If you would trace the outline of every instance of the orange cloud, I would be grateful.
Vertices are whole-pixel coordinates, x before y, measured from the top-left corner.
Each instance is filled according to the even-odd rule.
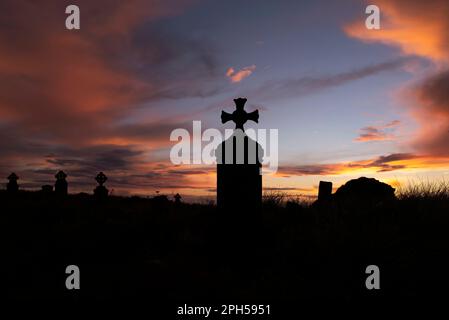
[[[131,47],[127,34],[143,21],[155,19],[168,14],[170,6],[156,0],[148,1],[132,0],[127,2],[89,1],[81,1],[77,3],[82,9],[82,25],[80,31],[69,31],[64,28],[65,1],[56,2],[50,1],[40,3],[40,14],[35,14],[36,8],[32,3],[24,1],[2,1],[0,8],[0,19],[4,24],[0,31],[0,77],[2,84],[0,91],[0,114],[7,114],[11,122],[20,127],[24,134],[36,137],[44,132],[53,142],[79,144],[106,135],[106,127],[119,117],[126,115],[129,109],[159,89],[153,82],[137,76],[120,61],[119,51],[125,48],[132,52],[137,52],[136,48]]]
[[[399,47],[405,55],[417,55],[430,58],[436,61],[442,61],[449,62],[448,49],[448,37],[449,23],[447,17],[449,10],[449,2],[445,0],[424,1],[394,0],[380,0],[375,2],[381,11],[381,30],[368,30],[363,20],[357,20],[343,27],[346,33],[350,36],[366,42],[379,42]]]
[[[232,67],[228,68],[226,72],[226,76],[229,78],[232,83],[238,83],[252,74],[256,68],[256,66],[255,65],[251,65],[243,68],[240,70],[236,72],[234,68]]]
[[[294,166],[281,166],[277,171],[276,176],[280,177],[313,175],[322,176],[332,175],[377,173],[395,171],[409,171],[419,169],[449,167],[449,157],[435,157],[428,155],[417,155],[406,153],[397,153],[370,159],[348,162]]]
[[[411,142],[411,146],[421,153],[430,154],[437,156],[449,156],[449,32],[449,20],[447,16],[449,9],[449,2],[445,0],[424,1],[388,0],[381,0],[375,3],[381,8],[381,30],[369,30],[365,28],[363,21],[356,21],[345,26],[344,30],[350,36],[366,42],[377,42],[399,47],[404,55],[417,55],[428,59],[434,63],[432,73],[409,88],[403,98],[410,109],[412,117],[416,119],[420,126],[415,139]]]
[[[235,73],[235,69],[232,67],[230,67],[226,72],[226,76],[229,77],[230,77]]]

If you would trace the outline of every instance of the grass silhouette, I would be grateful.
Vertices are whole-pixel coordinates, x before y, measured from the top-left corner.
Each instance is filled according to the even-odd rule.
[[[417,199],[418,200],[433,200],[437,201],[442,200],[447,200],[449,197],[449,181],[445,180],[434,181],[424,180],[411,182],[400,186],[397,192],[397,195],[400,199],[405,200]]]
[[[6,267],[6,276],[3,286],[11,299],[28,300],[41,299],[81,301],[117,299],[122,300],[142,299],[165,302],[210,301],[222,303],[226,301],[302,301],[317,299],[335,299],[345,301],[361,301],[374,298],[384,301],[395,301],[411,299],[431,299],[445,296],[448,265],[449,192],[447,183],[435,184],[424,183],[405,187],[397,191],[397,200],[372,206],[345,205],[335,202],[319,205],[313,205],[298,198],[291,199],[281,192],[272,192],[265,194],[263,206],[260,212],[221,212],[213,205],[191,204],[132,197],[111,196],[101,201],[88,194],[70,195],[61,198],[53,194],[20,191],[16,196],[0,191],[2,210],[0,222],[6,245],[3,255]],[[81,290],[74,292],[65,289],[65,267],[71,264],[79,265],[81,272]],[[365,288],[365,267],[372,264],[378,265],[381,271],[381,290],[371,292]]]

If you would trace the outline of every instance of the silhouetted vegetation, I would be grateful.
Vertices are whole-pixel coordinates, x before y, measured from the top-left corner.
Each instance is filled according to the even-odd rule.
[[[397,193],[399,198],[403,200],[408,200],[412,199],[421,200],[448,200],[449,196],[449,181],[445,180],[433,181],[422,181],[415,182],[400,186]]]
[[[61,196],[54,193],[20,191],[14,194],[0,191],[2,234],[6,236],[6,275],[4,285],[11,299],[59,299],[63,300],[120,299],[153,299],[150,301],[213,301],[221,303],[225,301],[301,301],[321,297],[355,302],[366,297],[391,300],[443,296],[447,286],[449,205],[447,185],[421,185],[400,190],[397,199],[372,206],[359,208],[334,201],[326,203],[307,204],[299,199],[288,199],[281,193],[266,194],[261,212],[241,212],[230,215],[211,205],[190,204],[163,199],[128,198],[111,196],[102,200],[87,194]],[[65,289],[65,267],[70,264],[79,265],[81,272],[81,291],[69,291]],[[365,267],[371,264],[379,265],[381,272],[381,291],[368,291],[365,287]]]

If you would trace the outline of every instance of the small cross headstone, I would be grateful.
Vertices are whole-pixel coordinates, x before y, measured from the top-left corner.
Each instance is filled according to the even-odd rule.
[[[57,172],[55,176],[56,180],[55,185],[55,193],[59,195],[67,195],[68,193],[68,184],[66,180],[67,175],[61,170],[62,171]]]
[[[243,109],[247,99],[243,98],[234,99],[236,109],[232,114],[222,111],[221,117],[222,123],[233,121],[236,126],[233,134],[218,146],[216,151],[217,163],[217,204],[220,209],[224,209],[228,212],[235,212],[242,209],[251,212],[260,207],[262,202],[262,189],[261,160],[263,156],[263,149],[258,143],[250,138],[244,131],[244,124],[249,120],[253,121],[257,123],[259,117],[258,110],[248,113]]]
[[[174,194],[175,204],[180,204],[181,202],[181,198],[182,198],[180,194],[178,192],[175,196]]]
[[[7,191],[11,193],[15,193],[18,192],[19,187],[17,181],[19,178],[14,172],[10,174],[7,179],[10,181],[7,184]]]
[[[99,184],[100,186],[104,186],[102,185],[107,181],[107,177],[103,172],[99,172],[101,173],[98,173],[95,179]]]
[[[95,178],[95,179],[99,185],[94,189],[94,195],[98,198],[105,198],[108,196],[109,190],[103,185],[107,180],[108,179],[106,175],[102,172],[99,172]]]

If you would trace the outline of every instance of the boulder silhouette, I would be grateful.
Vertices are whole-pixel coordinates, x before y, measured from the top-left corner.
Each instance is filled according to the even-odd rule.
[[[351,180],[346,183],[336,190],[334,197],[337,201],[349,202],[348,201],[357,203],[358,204],[370,204],[383,202],[393,200],[395,199],[395,189],[389,185],[373,178],[360,177],[360,178]]]

